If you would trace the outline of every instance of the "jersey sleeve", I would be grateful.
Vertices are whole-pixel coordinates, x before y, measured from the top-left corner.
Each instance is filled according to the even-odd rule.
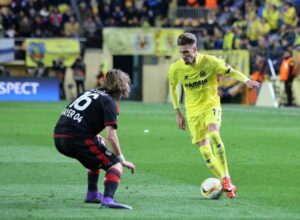
[[[229,65],[222,60],[215,57],[216,58],[213,58],[216,63],[216,72],[217,74],[221,74],[227,77],[231,76],[232,77],[237,80],[243,82],[245,82],[249,80],[249,78],[247,77],[242,73],[234,69]]]
[[[118,112],[117,108],[116,103],[111,100],[104,104],[103,112],[104,118],[104,126],[111,126],[116,129],[117,129],[118,125]]]
[[[172,102],[174,109],[178,109],[179,107],[179,98],[177,88],[178,83],[178,79],[176,74],[175,71],[174,64],[172,64],[169,69],[169,90],[171,97]]]
[[[230,72],[230,75],[237,80],[245,83],[250,79],[244,75],[244,74],[234,69],[233,68]]]

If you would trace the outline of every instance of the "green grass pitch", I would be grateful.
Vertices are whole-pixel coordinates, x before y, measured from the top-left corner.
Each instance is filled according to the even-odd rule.
[[[174,112],[171,105],[167,104],[154,105],[128,102],[122,102],[118,135],[126,158],[136,164],[137,168],[136,174],[132,175],[126,169],[116,196],[117,200],[133,206],[133,211],[101,209],[95,204],[84,204],[83,200],[86,190],[86,171],[77,161],[64,157],[57,152],[53,145],[52,132],[59,115],[67,104],[66,102],[50,103],[30,103],[0,102],[0,219],[158,219],[300,219],[300,174],[300,109],[281,108],[277,109],[226,105],[223,108],[222,128],[221,132],[226,149],[232,178],[238,189],[237,199],[232,200],[226,199],[225,195],[219,200],[211,201],[201,198],[199,187],[202,180],[212,176],[206,168],[198,150],[190,142],[189,132],[177,129]],[[102,189],[103,171],[100,177],[100,189]]]

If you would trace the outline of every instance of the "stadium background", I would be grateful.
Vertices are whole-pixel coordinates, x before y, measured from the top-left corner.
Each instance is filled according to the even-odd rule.
[[[216,55],[247,75],[259,75],[259,80],[271,80],[276,94],[277,101],[283,104],[285,99],[283,87],[278,80],[279,69],[282,58],[283,51],[288,50],[292,51],[297,63],[299,63],[299,1],[282,1],[278,0],[260,1],[198,1],[194,0],[188,1],[162,1],[154,0],[136,1],[132,0],[120,1],[116,0],[106,1],[97,0],[81,1],[76,0],[70,1],[19,1],[1,0],[0,31],[1,45],[13,45],[4,47],[2,51],[10,52],[13,46],[14,57],[6,56],[9,62],[2,61],[2,65],[14,76],[24,76],[35,77],[35,69],[39,60],[34,60],[41,54],[41,60],[48,72],[41,77],[56,76],[52,69],[52,61],[64,56],[66,66],[70,67],[78,55],[82,54],[87,70],[85,84],[87,89],[95,86],[101,63],[104,67],[104,71],[111,67],[120,68],[129,73],[133,81],[131,99],[147,102],[168,102],[167,74],[169,64],[179,57],[176,51],[176,37],[185,30],[195,33],[198,38],[198,48],[201,52]],[[255,104],[257,92],[249,91],[243,87],[237,86],[237,97],[224,97],[223,101],[250,104]],[[64,85],[67,99],[71,99],[76,96],[76,92],[71,69],[68,68]],[[299,77],[293,81],[294,105],[300,105],[300,84]],[[40,54],[34,58],[32,52],[33,38],[38,38],[38,43],[46,48],[36,48]],[[237,81],[232,80],[219,83],[224,88],[237,85]],[[268,60],[270,58],[277,77],[272,77]],[[1,52],[3,58],[8,54]],[[68,44],[70,49],[65,49]]]

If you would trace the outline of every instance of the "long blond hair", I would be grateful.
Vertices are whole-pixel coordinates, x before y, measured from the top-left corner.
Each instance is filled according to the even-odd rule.
[[[130,87],[131,82],[128,74],[119,69],[112,69],[108,71],[106,75],[105,80],[101,88],[102,89],[106,90],[114,99],[119,100],[121,99],[121,97],[129,97]]]

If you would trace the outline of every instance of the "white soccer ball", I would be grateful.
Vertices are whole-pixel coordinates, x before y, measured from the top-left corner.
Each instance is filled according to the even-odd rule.
[[[207,178],[201,183],[201,187],[200,190],[203,197],[207,199],[218,199],[221,197],[222,193],[222,185],[220,181],[216,178]]]

